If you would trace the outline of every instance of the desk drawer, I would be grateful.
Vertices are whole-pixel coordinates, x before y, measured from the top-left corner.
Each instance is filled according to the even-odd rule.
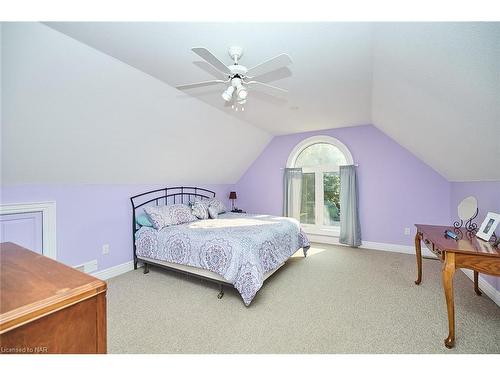
[[[422,241],[428,249],[432,252],[434,252],[434,244],[429,240],[424,236],[426,235],[422,235]]]
[[[433,242],[432,242],[423,235],[422,236],[422,241],[428,249],[440,259],[444,259],[444,253],[436,246],[435,246]]]

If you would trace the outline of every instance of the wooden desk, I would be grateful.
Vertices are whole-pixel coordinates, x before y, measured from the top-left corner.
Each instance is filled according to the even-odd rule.
[[[106,283],[98,279],[12,243],[1,243],[0,248],[0,354],[70,353],[106,353]]]
[[[416,224],[417,230],[415,238],[415,244],[417,263],[417,276],[416,285],[420,284],[422,279],[422,268],[421,241],[443,262],[442,275],[443,285],[446,299],[449,325],[449,335],[444,341],[446,348],[453,348],[455,341],[453,278],[456,269],[463,268],[474,270],[474,289],[477,295],[481,295],[478,286],[478,272],[496,276],[500,276],[500,250],[494,247],[489,243],[476,238],[475,236],[467,236],[466,230],[461,230],[461,239],[457,240],[445,237],[444,233],[447,229],[453,231],[454,227],[437,226]]]

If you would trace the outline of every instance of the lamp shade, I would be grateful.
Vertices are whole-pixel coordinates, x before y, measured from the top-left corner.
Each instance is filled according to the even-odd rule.
[[[229,197],[229,199],[237,199],[237,195],[236,192],[230,192]]]

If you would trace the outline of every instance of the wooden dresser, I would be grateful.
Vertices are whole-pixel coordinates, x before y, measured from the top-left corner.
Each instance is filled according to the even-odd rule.
[[[106,353],[106,293],[107,287],[105,282],[46,257],[23,248],[13,243],[1,243],[0,248],[0,353],[5,354],[30,353]]]

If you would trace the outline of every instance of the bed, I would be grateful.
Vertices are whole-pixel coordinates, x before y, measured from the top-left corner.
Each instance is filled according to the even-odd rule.
[[[249,306],[266,279],[283,266],[290,256],[302,248],[305,257],[309,248],[309,242],[296,219],[264,215],[236,213],[223,213],[215,219],[198,220],[187,223],[169,226],[159,230],[149,227],[141,227],[136,222],[136,215],[147,205],[164,205],[180,203],[187,204],[196,199],[209,199],[215,197],[215,192],[197,187],[176,187],[154,190],[131,197],[134,241],[134,268],[137,269],[138,262],[143,262],[145,274],[149,271],[149,264],[180,272],[218,283],[221,289],[218,297],[222,298],[225,286],[235,287],[242,298],[245,305]]]

